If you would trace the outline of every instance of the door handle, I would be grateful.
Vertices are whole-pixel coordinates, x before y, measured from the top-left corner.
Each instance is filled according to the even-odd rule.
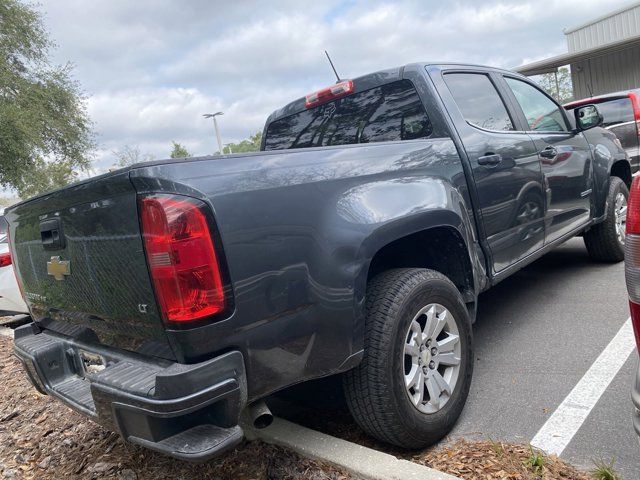
[[[548,146],[539,152],[539,156],[543,158],[552,159],[556,157],[557,156],[557,152],[556,148],[551,146]]]
[[[477,160],[479,165],[489,165],[491,166],[499,164],[502,160],[502,158],[500,154],[488,153],[483,156],[479,157]]]

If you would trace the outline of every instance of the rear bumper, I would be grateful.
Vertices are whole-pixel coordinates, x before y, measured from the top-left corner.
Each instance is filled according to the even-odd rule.
[[[636,371],[636,376],[633,389],[632,390],[632,400],[634,405],[633,424],[636,432],[640,437],[640,360],[638,363],[638,367]]]
[[[69,406],[105,426],[120,433],[126,440],[180,459],[200,461],[208,459],[234,446],[242,440],[243,432],[238,425],[239,417],[247,402],[246,379],[243,356],[239,351],[232,351],[202,363],[187,365],[147,357],[83,342],[81,338],[63,337],[40,329],[34,324],[29,324],[15,330],[15,353],[21,361],[31,382],[39,391],[56,397]]]

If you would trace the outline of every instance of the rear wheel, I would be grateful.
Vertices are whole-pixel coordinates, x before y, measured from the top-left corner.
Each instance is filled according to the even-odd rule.
[[[606,217],[604,221],[596,225],[584,234],[584,241],[589,254],[593,260],[607,262],[621,262],[624,258],[624,251],[627,205],[629,193],[626,185],[619,177],[611,177],[606,203]]]
[[[369,283],[367,294],[364,358],[359,366],[344,375],[345,396],[350,410],[356,421],[366,432],[382,441],[410,449],[423,448],[434,443],[450,431],[462,411],[469,389],[473,367],[472,338],[469,315],[459,292],[449,279],[437,272],[423,269],[395,269],[380,274]]]

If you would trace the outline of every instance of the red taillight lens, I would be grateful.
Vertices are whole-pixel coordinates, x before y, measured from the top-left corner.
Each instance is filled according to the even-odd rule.
[[[638,136],[640,136],[640,97],[634,92],[627,94],[632,103],[634,114],[634,118],[636,122],[636,127]]]
[[[212,237],[205,212],[206,206],[203,202],[186,197],[163,195],[154,195],[140,198],[140,218],[147,260],[153,282],[158,303],[165,321],[182,324],[212,316],[224,311],[226,306],[223,280]]]
[[[9,252],[5,252],[7,253],[0,253],[0,268],[3,267],[7,266],[12,264],[11,256]]]
[[[346,80],[336,83],[336,84],[313,93],[309,94],[305,97],[305,107],[308,108],[314,107],[319,105],[345,96],[353,92],[353,84],[352,80]]]

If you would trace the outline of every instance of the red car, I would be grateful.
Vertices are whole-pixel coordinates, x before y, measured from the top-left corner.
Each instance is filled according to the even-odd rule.
[[[626,91],[616,92],[575,101],[564,105],[565,110],[571,111],[577,107],[589,104],[595,104],[603,118],[602,126],[616,135],[629,156],[632,172],[640,170],[640,88]]]

